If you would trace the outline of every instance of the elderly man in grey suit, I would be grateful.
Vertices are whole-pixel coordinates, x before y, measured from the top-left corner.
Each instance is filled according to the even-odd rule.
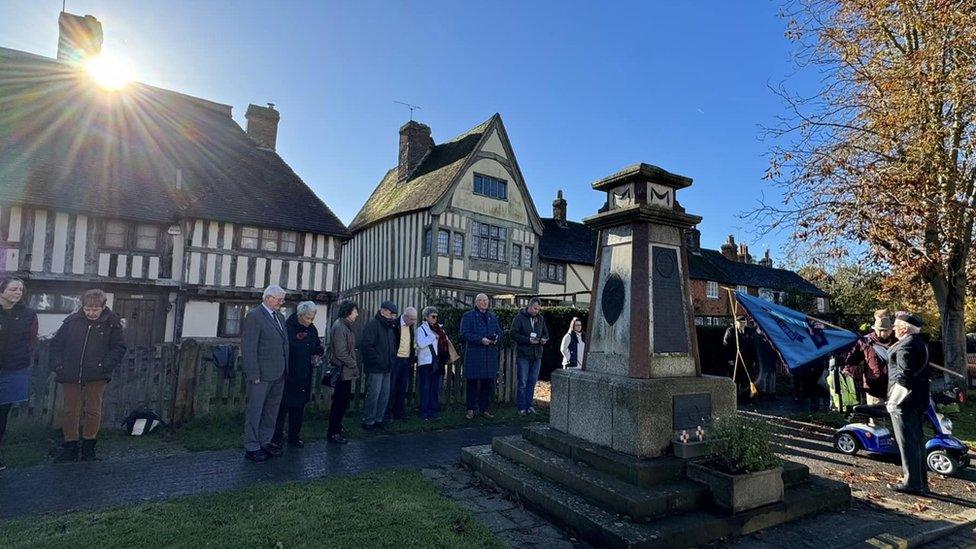
[[[242,329],[242,345],[243,369],[247,383],[247,394],[248,400],[245,415],[244,438],[245,458],[257,462],[265,461],[271,456],[276,457],[282,455],[282,449],[271,443],[283,391],[288,364],[289,346],[284,316],[278,311],[285,299],[285,292],[280,286],[272,285],[264,289],[262,305],[251,309],[244,318]]]

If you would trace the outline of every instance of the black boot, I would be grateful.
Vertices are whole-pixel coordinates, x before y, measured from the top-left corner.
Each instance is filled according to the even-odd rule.
[[[96,447],[97,439],[85,439],[81,441],[80,461],[92,461],[96,459]]]
[[[78,441],[72,441],[68,442],[64,442],[59,453],[55,459],[56,462],[72,462],[78,460],[79,450],[79,446]]]

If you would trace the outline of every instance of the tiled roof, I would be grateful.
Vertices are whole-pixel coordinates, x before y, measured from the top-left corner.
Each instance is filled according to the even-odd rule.
[[[435,145],[407,181],[398,184],[398,169],[394,167],[388,171],[350,225],[350,230],[356,232],[378,221],[397,215],[432,207],[450,189],[469,157],[475,150],[483,135],[498,117],[497,112],[491,118],[449,141]]]
[[[597,243],[597,233],[581,223],[569,221],[562,224],[551,218],[542,218],[543,232],[539,245],[539,259],[591,265],[595,264],[595,254]]]
[[[689,254],[690,278],[694,279],[714,281],[732,286],[739,285],[798,293],[804,293],[819,297],[826,297],[827,294],[795,272],[788,270],[729,260],[716,250],[702,249],[700,254]]]
[[[230,107],[135,82],[116,94],[98,89],[75,67],[39,56],[0,47],[0,199],[112,217],[169,223],[185,216],[347,237],[347,228],[274,151],[258,148],[230,116]],[[177,189],[177,169],[181,175],[182,187]]]

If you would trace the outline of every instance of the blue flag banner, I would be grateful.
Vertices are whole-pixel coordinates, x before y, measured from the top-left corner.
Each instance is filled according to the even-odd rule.
[[[758,297],[736,291],[735,297],[739,304],[754,320],[756,324],[766,336],[771,345],[775,348],[788,368],[792,371],[839,350],[852,346],[860,337],[853,332],[827,325],[805,314]]]

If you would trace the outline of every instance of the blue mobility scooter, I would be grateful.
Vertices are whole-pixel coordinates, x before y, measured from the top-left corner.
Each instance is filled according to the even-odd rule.
[[[926,421],[933,427],[935,435],[925,443],[927,467],[933,472],[944,475],[953,475],[970,465],[969,448],[961,441],[952,435],[952,421],[937,411],[934,400],[930,398],[925,414]],[[900,454],[895,439],[890,429],[879,425],[858,422],[849,424],[839,429],[834,436],[834,448],[844,454],[853,455],[862,450],[869,454]],[[885,418],[890,417],[884,405],[856,405],[851,408],[852,417]]]

